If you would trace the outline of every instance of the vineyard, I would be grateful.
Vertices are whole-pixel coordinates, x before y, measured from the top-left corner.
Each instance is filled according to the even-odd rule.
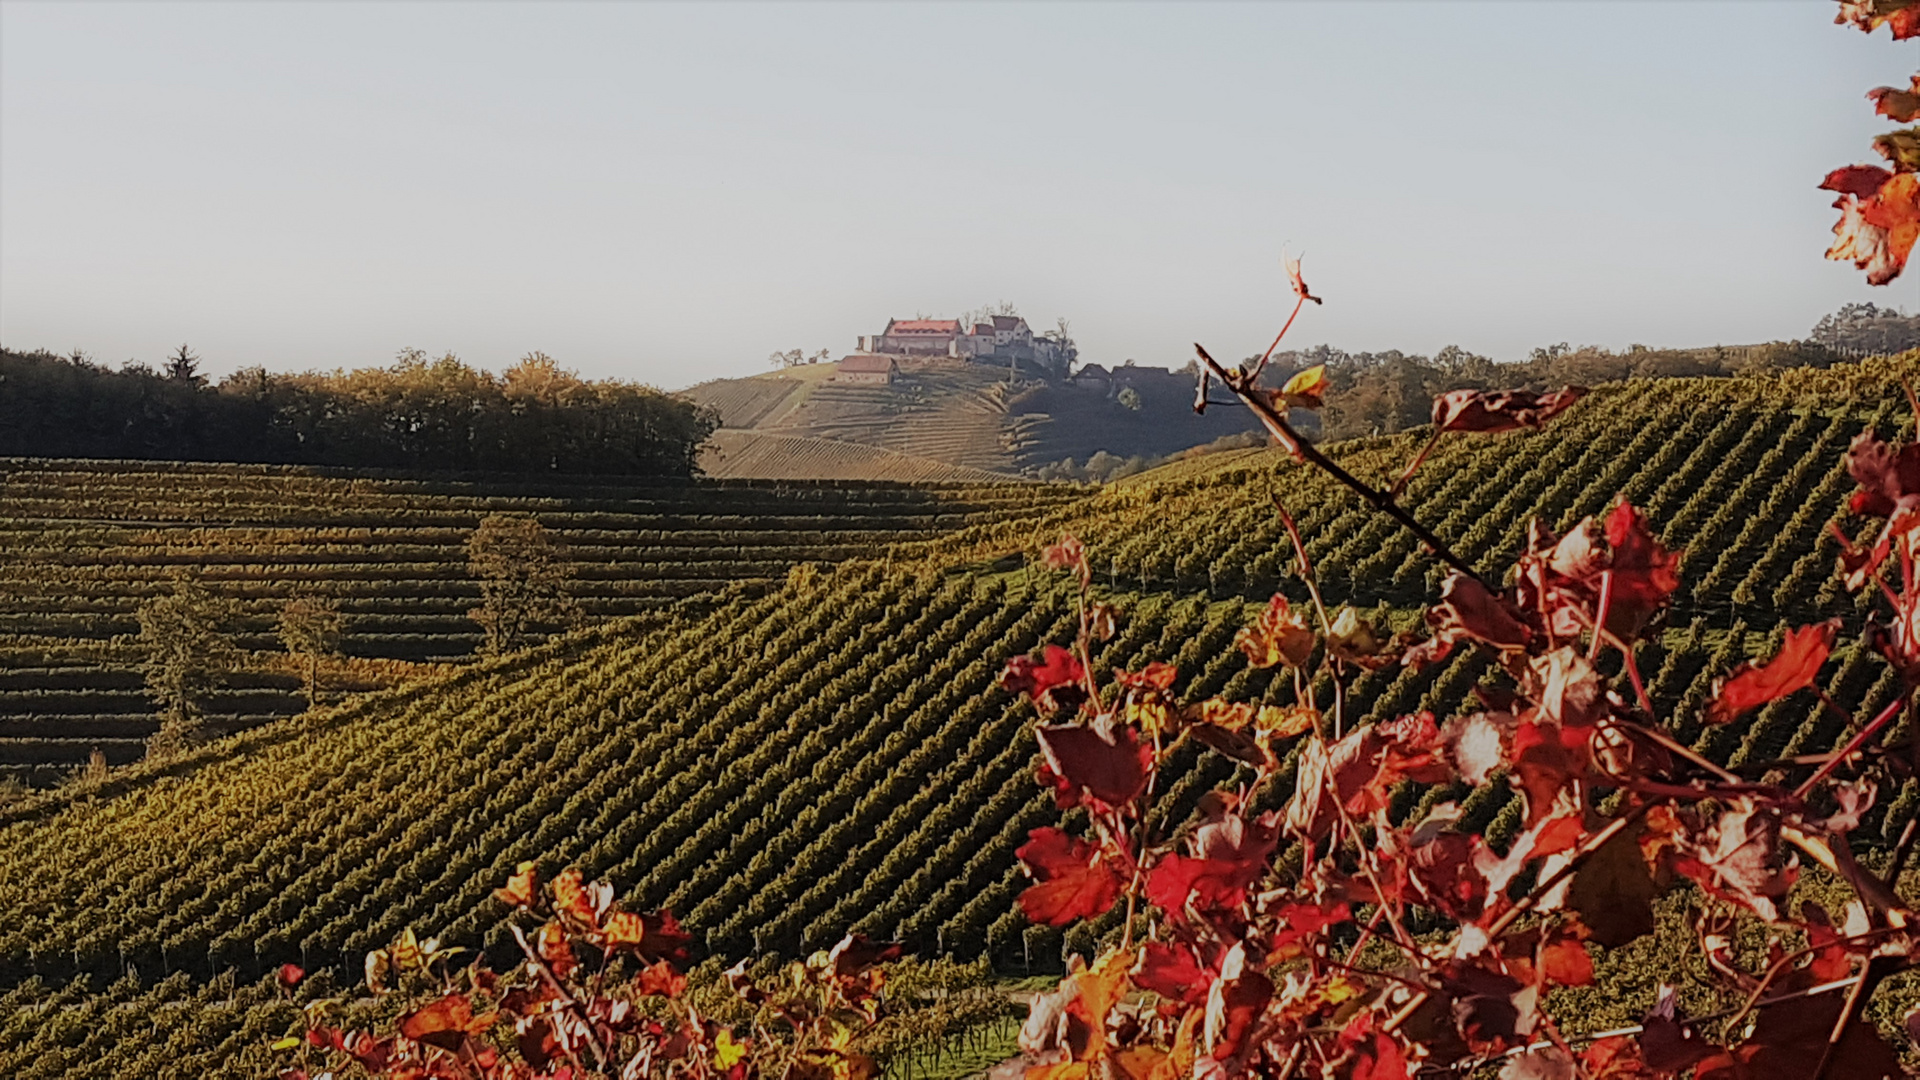
[[[1121,614],[1094,664],[1101,674],[1158,660],[1178,665],[1178,697],[1290,702],[1292,683],[1248,666],[1231,641],[1276,589],[1299,596],[1273,499],[1295,513],[1332,602],[1352,600],[1397,629],[1411,626],[1439,576],[1431,556],[1349,494],[1271,450],[1188,461],[1080,498],[1044,489],[729,489],[694,512],[581,491],[568,499],[301,475],[283,487],[237,480],[197,501],[151,477],[13,463],[4,489],[15,634],[109,642],[151,563],[201,559],[208,578],[271,593],[288,566],[357,588],[371,626],[469,644],[450,617],[409,611],[457,594],[460,532],[491,502],[533,510],[609,569],[580,583],[600,614],[627,614],[673,594],[620,592],[636,566],[662,566],[660,582],[699,582],[707,604],[604,623],[526,651],[247,731],[161,765],[137,765],[0,808],[0,911],[0,1076],[269,1075],[268,1041],[298,1027],[269,973],[285,961],[319,972],[312,994],[354,982],[363,956],[404,929],[494,951],[503,947],[507,909],[488,892],[526,859],[612,881],[632,909],[671,908],[711,956],[803,955],[855,930],[902,939],[919,953],[989,958],[1006,973],[1053,970],[1118,927],[1119,913],[1059,930],[1028,924],[1013,900],[1026,883],[1013,854],[1031,829],[1063,817],[1033,781],[1032,708],[995,685],[1005,659],[1073,636],[1072,590],[1021,557],[1068,528],[1085,539],[1099,594]],[[1596,391],[1545,431],[1442,444],[1402,501],[1477,566],[1497,575],[1519,551],[1534,517],[1560,528],[1626,494],[1685,557],[1670,620],[1639,661],[1659,714],[1680,717],[1672,736],[1723,764],[1829,749],[1849,732],[1806,693],[1773,702],[1745,722],[1706,728],[1698,720],[1717,675],[1780,642],[1785,614],[1833,613],[1857,631],[1857,601],[1832,583],[1836,547],[1824,529],[1845,508],[1847,442],[1866,426],[1904,439],[1912,424],[1888,371],[1912,372],[1914,355],[1900,361],[1763,378],[1619,384]],[[1358,678],[1348,705],[1373,717],[1460,707],[1491,668],[1485,655],[1466,649],[1427,669],[1384,668]],[[1425,788],[1403,782],[1390,810],[1402,822],[1449,798],[1497,845],[1520,827],[1520,804],[1506,784]],[[1242,767],[1183,743],[1152,813],[1175,822]],[[1824,689],[1873,711],[1901,690],[1864,649],[1843,643]],[[861,505],[886,527],[842,526],[812,547],[775,541],[771,501],[820,507],[811,520],[848,522]],[[1410,435],[1335,447],[1348,470],[1391,477],[1423,439]],[[731,557],[671,562],[666,522],[736,539]],[[1912,784],[1875,805],[1858,837],[1895,834],[1920,806]],[[1639,994],[1660,967],[1613,956],[1602,967]],[[1620,998],[1599,998],[1582,1019],[1597,1029],[1638,1018]],[[857,556],[905,534],[925,539],[888,560]],[[801,559],[840,565],[756,588]],[[394,563],[372,559],[376,535]]]
[[[139,603],[168,587],[169,575],[185,567],[239,610],[231,630],[250,660],[204,703],[214,731],[237,731],[304,708],[297,679],[272,633],[278,606],[293,594],[330,597],[346,615],[345,661],[331,665],[331,684],[357,690],[438,672],[473,653],[481,631],[466,615],[480,594],[467,565],[466,540],[487,513],[531,513],[565,546],[574,576],[572,594],[589,621],[692,606],[731,584],[775,582],[800,562],[834,563],[1075,498],[1073,490],[1038,485],[718,482],[646,486],[502,478],[428,481],[292,467],[0,460],[0,767],[39,785],[53,781],[100,749],[114,766],[136,759],[157,724],[131,641]]]

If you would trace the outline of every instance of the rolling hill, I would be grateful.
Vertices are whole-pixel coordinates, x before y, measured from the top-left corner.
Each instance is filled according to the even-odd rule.
[[[352,983],[362,955],[406,927],[477,947],[498,946],[506,911],[489,893],[524,858],[607,877],[635,907],[670,906],[712,955],[803,954],[854,928],[902,938],[918,951],[990,956],[1005,970],[1056,966],[1063,948],[1088,948],[1118,917],[1057,931],[1026,925],[1012,902],[1023,881],[1012,852],[1029,828],[1061,818],[1032,780],[1031,709],[994,685],[1005,658],[1072,634],[1072,594],[1025,557],[1066,529],[1086,539],[1102,595],[1122,612],[1117,634],[1096,657],[1099,668],[1175,662],[1179,695],[1286,702],[1292,686],[1246,666],[1231,637],[1275,588],[1297,595],[1271,498],[1294,509],[1332,598],[1373,606],[1393,626],[1412,623],[1437,571],[1410,538],[1278,451],[1252,450],[1189,461],[1096,492],[974,522],[888,559],[857,559],[762,590],[733,584],[702,609],[612,621],[436,680],[367,695],[209,745],[164,766],[139,765],[0,808],[0,908],[15,915],[0,927],[0,1075],[258,1075],[272,1066],[264,1044],[298,1021],[266,973],[283,960],[315,968],[314,995]],[[1723,763],[1830,747],[1847,732],[1805,692],[1768,705],[1748,722],[1704,729],[1697,718],[1716,674],[1777,641],[1784,621],[1830,612],[1857,629],[1862,605],[1832,585],[1833,543],[1823,531],[1849,490],[1842,454],[1857,430],[1910,431],[1895,377],[1920,367],[1915,354],[1897,361],[1767,377],[1615,384],[1598,390],[1543,432],[1447,441],[1409,487],[1404,502],[1482,569],[1505,567],[1535,516],[1562,527],[1626,494],[1685,555],[1682,593],[1641,666],[1677,737]],[[1350,698],[1370,717],[1461,706],[1488,663],[1468,650],[1426,670],[1385,669],[1360,678]],[[1503,784],[1451,791],[1401,785],[1391,812],[1403,821],[1448,798],[1495,841],[1513,832],[1520,807]],[[1236,767],[1183,745],[1154,813],[1179,821]],[[1843,646],[1824,689],[1870,710],[1899,690],[1861,648]],[[1389,475],[1421,440],[1416,433],[1335,447],[1348,469]],[[1896,832],[1920,805],[1912,785],[1881,800],[1862,834]]]
[[[1071,458],[1082,462],[1102,450],[1121,458],[1159,458],[1258,426],[1243,409],[1217,408],[1198,418],[1191,412],[1192,378],[1157,368],[1118,368],[1108,377],[1084,377],[1057,383],[1014,377],[1005,369],[950,360],[906,360],[891,385],[852,385],[833,382],[834,364],[804,365],[741,379],[716,380],[688,388],[682,395],[714,409],[722,419],[721,446],[731,433],[745,432],[868,445],[906,455],[1004,474],[1018,474]]]

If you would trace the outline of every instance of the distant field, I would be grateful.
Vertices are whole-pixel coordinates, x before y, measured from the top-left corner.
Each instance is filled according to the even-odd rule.
[[[82,762],[98,746],[115,765],[138,757],[156,722],[135,667],[136,610],[178,567],[192,568],[214,593],[237,602],[237,643],[256,655],[206,702],[214,731],[239,730],[304,707],[271,629],[279,606],[290,595],[309,593],[335,598],[348,619],[346,652],[358,660],[335,673],[342,690],[382,685],[468,658],[481,637],[466,613],[479,599],[466,566],[465,542],[480,518],[491,512],[532,513],[565,544],[577,578],[571,591],[590,619],[632,615],[711,595],[734,582],[773,582],[800,562],[832,563],[1080,497],[1071,489],[1015,482],[979,473],[972,484],[702,482],[691,485],[628,486],[506,477],[420,480],[302,468],[0,459],[0,769],[43,784]]]
[[[722,428],[710,438],[699,462],[704,475],[714,479],[745,478],[800,480],[991,483],[1008,481],[1009,476],[931,458],[912,456],[857,443]]]

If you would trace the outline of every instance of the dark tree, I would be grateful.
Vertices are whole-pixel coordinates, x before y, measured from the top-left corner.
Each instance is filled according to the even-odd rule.
[[[198,365],[200,358],[192,352],[187,344],[183,343],[178,349],[167,358],[164,371],[167,378],[178,381],[199,384],[205,380],[198,374]]]

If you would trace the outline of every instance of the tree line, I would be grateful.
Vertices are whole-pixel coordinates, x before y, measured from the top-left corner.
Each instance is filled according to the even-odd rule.
[[[434,360],[418,349],[403,350],[391,367],[294,374],[249,367],[214,382],[199,374],[197,357],[183,344],[160,371],[137,363],[113,370],[77,351],[68,356],[0,349],[0,455],[214,461],[470,471],[684,477],[692,475],[698,448],[718,423],[707,410],[683,399],[634,382],[585,380],[536,351],[497,375],[470,366],[451,353]]]

